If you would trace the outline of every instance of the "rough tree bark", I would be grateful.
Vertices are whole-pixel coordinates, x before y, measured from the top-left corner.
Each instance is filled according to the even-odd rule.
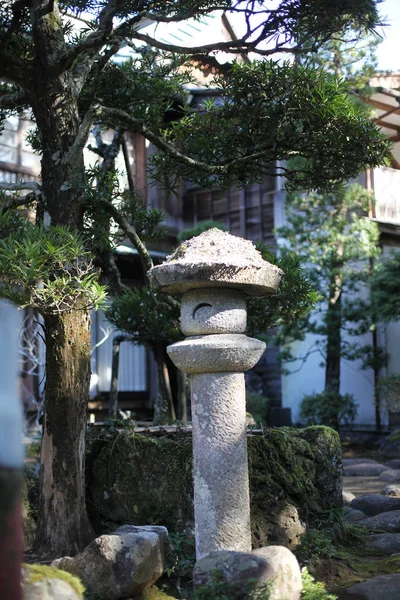
[[[45,317],[46,369],[45,405],[41,454],[40,485],[40,494],[38,514],[37,547],[56,555],[75,554],[93,538],[86,512],[85,501],[85,480],[84,473],[86,416],[90,377],[90,319],[88,314],[82,311],[73,311]]]

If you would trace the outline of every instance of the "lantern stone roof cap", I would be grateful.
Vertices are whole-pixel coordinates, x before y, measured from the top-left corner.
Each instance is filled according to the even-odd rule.
[[[283,274],[282,270],[263,259],[261,254],[251,241],[233,235],[216,228],[212,228],[199,235],[184,242],[169,256],[163,264],[153,267],[149,272],[150,281],[154,288],[167,293],[180,294],[192,289],[221,287],[238,289],[251,296],[261,296],[270,294],[275,292]]]

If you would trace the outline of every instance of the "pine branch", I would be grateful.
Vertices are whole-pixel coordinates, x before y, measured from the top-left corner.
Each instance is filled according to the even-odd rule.
[[[148,252],[146,247],[140,238],[134,226],[130,224],[127,220],[114,205],[107,200],[100,198],[98,201],[116,222],[137,250],[147,271],[153,267],[153,262]]]

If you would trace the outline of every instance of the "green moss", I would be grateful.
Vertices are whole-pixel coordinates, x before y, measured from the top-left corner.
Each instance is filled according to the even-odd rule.
[[[192,451],[191,434],[178,432],[160,437],[153,437],[147,434],[136,434],[131,430],[119,430],[111,433],[93,433],[94,438],[89,442],[88,483],[90,492],[89,505],[95,506],[101,521],[99,529],[106,521],[111,528],[122,523],[164,525],[173,533],[192,529],[194,517],[193,512]],[[288,522],[287,511],[297,509],[302,520],[307,521],[320,514],[342,504],[341,449],[338,434],[327,427],[317,426],[302,430],[288,428],[270,429],[262,436],[248,436],[248,449],[253,543],[254,547],[275,543],[287,545],[291,543],[282,521]]]
[[[162,591],[155,586],[152,586],[143,591],[141,595],[134,598],[134,600],[176,600],[176,598]]]
[[[365,559],[365,561],[354,561],[353,568],[356,573],[361,576],[363,580],[369,579],[379,574],[380,575],[396,574],[400,573],[400,555],[393,555],[387,558],[375,558]]]
[[[75,591],[80,598],[83,599],[83,595],[85,591],[85,588],[77,577],[67,572],[47,565],[35,564],[24,564],[23,566],[27,574],[27,583],[34,583],[47,578],[63,580],[69,584]]]
[[[388,438],[389,441],[393,443],[394,442],[400,441],[400,430],[396,430],[398,431],[393,432]]]

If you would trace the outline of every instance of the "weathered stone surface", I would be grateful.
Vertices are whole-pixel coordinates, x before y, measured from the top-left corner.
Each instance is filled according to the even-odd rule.
[[[349,506],[354,509],[361,510],[368,516],[373,516],[384,512],[395,511],[400,511],[400,499],[386,497],[379,494],[367,494],[359,496],[352,501]]]
[[[400,497],[400,484],[387,484],[383,489],[381,493],[384,495],[389,496],[396,497]]]
[[[192,442],[190,433],[183,433],[157,438],[122,430],[111,434],[92,432],[89,442],[88,471],[89,505],[93,510],[92,519],[101,527],[104,521],[117,524],[128,522],[139,525],[151,522],[163,523],[172,531],[193,530]],[[297,509],[301,522],[307,522],[309,516],[342,505],[342,478],[340,441],[337,433],[327,427],[317,426],[302,430],[287,428],[271,429],[266,431],[264,436],[248,436],[252,540],[253,548],[273,543],[292,546],[296,543],[298,526],[289,507]]]
[[[138,594],[153,583],[163,574],[165,567],[165,552],[167,540],[167,531],[165,527],[153,526],[136,527],[129,525],[121,526],[111,534],[99,536],[76,557],[63,557],[53,562],[53,566],[64,570],[78,576],[82,581],[89,592],[96,594],[103,600],[117,600]]]
[[[212,553],[196,563],[194,571],[194,582],[196,586],[204,585],[210,581],[217,571],[227,583],[234,583],[244,589],[249,579],[257,580],[260,585],[265,584],[272,581],[270,600],[300,600],[302,587],[300,567],[295,557],[287,548],[280,546],[270,546],[265,548],[261,548],[250,553],[229,552],[225,551]]]
[[[168,354],[177,368],[191,374],[224,372],[243,372],[249,370],[258,362],[266,348],[266,344],[256,339],[248,337],[242,334],[217,334],[213,335],[190,337],[167,347]]]
[[[344,593],[340,595],[340,600],[384,600],[400,598],[400,574],[396,574],[392,575],[383,575],[375,577],[367,581],[358,584],[350,588]]]
[[[279,268],[264,260],[260,253],[250,241],[234,236],[215,228],[206,231],[198,236],[182,243],[177,249],[163,264],[153,267],[148,273],[151,283],[155,288],[170,293],[183,293],[192,289],[211,287],[233,287],[241,290],[250,295],[265,295],[275,292],[283,273]]]
[[[390,483],[399,482],[400,480],[400,470],[390,469],[383,471],[379,476],[382,481],[385,481]]]
[[[396,459],[392,459],[384,463],[384,466],[388,468],[388,469],[392,469],[399,470],[400,468],[400,458],[394,458]]]
[[[345,516],[345,520],[348,522],[353,523],[361,521],[366,518],[366,514],[360,510],[352,509],[348,506],[344,507],[349,510],[347,510]]]
[[[71,586],[71,585],[64,581],[59,579],[46,579],[30,584],[26,584],[24,588],[24,600],[80,600],[84,597],[81,595],[77,595],[76,591]]]
[[[345,506],[349,504],[355,497],[355,496],[351,491],[344,489],[343,490],[342,495],[343,499],[343,503]]]
[[[251,551],[250,508],[246,427],[245,392],[244,373],[196,374],[191,377],[192,413],[192,428],[194,467],[193,471],[196,556],[198,560],[213,551],[225,550],[238,551]]]
[[[345,476],[363,476],[367,477],[380,475],[383,471],[387,470],[384,466],[378,463],[366,463],[361,463],[350,465],[345,465],[343,469]]]
[[[180,324],[182,332],[187,336],[193,336],[201,334],[245,333],[247,321],[247,315],[246,298],[243,293],[232,289],[216,289],[208,288],[189,291],[182,297],[181,306],[181,315]]]
[[[381,464],[377,461],[369,458],[342,458],[343,466],[351,466],[361,464]]]
[[[389,512],[385,512],[371,517],[367,517],[367,518],[363,520],[362,524],[372,531],[383,531],[391,533],[400,533],[400,510],[394,510]]]
[[[83,600],[84,587],[78,579],[71,574],[47,565],[34,564],[30,565],[25,564],[22,569],[23,595],[24,600]]]
[[[376,534],[372,535],[366,540],[366,544],[367,548],[377,549],[387,555],[395,554],[400,553],[400,533],[386,533],[384,534]]]

